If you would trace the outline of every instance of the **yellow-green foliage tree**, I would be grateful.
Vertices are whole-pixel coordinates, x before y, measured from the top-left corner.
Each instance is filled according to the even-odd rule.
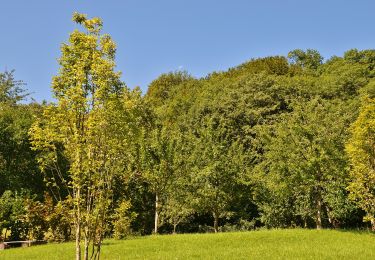
[[[355,200],[362,209],[366,212],[365,221],[370,221],[372,226],[372,230],[375,231],[375,97],[367,95],[362,100],[362,106],[357,120],[352,124],[351,129],[352,136],[347,145],[346,148],[351,164],[351,182],[348,188],[349,189],[351,198]]]
[[[100,35],[102,24],[100,18],[87,19],[86,15],[75,13],[72,20],[85,28],[85,32],[76,30],[70,35],[69,42],[61,47],[62,55],[59,61],[60,66],[59,74],[53,78],[52,89],[57,103],[46,106],[42,117],[38,119],[30,130],[32,142],[34,149],[40,152],[39,163],[42,169],[46,169],[48,165],[56,163],[59,150],[67,160],[69,165],[66,177],[61,173],[62,183],[67,183],[74,218],[76,238],[76,259],[81,259],[81,235],[84,240],[84,259],[98,259],[108,213],[108,208],[111,202],[112,192],[112,186],[114,175],[119,170],[122,158],[120,147],[122,143],[117,139],[127,130],[119,127],[116,116],[120,114],[115,111],[120,104],[126,90],[120,80],[120,73],[114,71],[115,65],[114,59],[116,48],[115,44],[109,35]],[[92,244],[91,257],[88,249]]]

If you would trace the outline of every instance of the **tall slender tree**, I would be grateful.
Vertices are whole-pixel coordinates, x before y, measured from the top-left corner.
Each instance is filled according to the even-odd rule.
[[[85,31],[76,30],[70,35],[69,42],[61,47],[62,54],[59,60],[60,67],[59,74],[53,78],[52,89],[58,104],[51,104],[46,107],[42,117],[34,125],[31,130],[32,142],[35,150],[43,151],[45,155],[40,157],[39,162],[42,168],[47,164],[56,162],[58,147],[61,146],[63,155],[67,160],[69,165],[67,183],[70,189],[70,196],[73,207],[72,214],[74,218],[76,233],[76,259],[81,259],[81,235],[84,239],[84,258],[98,259],[105,228],[108,208],[111,200],[113,175],[119,168],[118,164],[121,157],[117,148],[122,143],[117,140],[115,131],[119,131],[115,123],[116,119],[113,112],[117,107],[124,91],[124,87],[120,80],[120,73],[115,71],[115,56],[116,46],[109,35],[101,35],[102,23],[100,18],[87,19],[86,15],[74,13],[73,21],[83,26]],[[90,254],[89,245],[93,246]]]

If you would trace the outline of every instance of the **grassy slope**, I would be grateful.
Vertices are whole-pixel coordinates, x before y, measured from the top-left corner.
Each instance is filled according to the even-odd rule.
[[[238,233],[198,234],[154,236],[144,237],[124,241],[106,240],[102,250],[102,259],[223,259],[375,259],[375,235],[365,232],[348,232],[327,230],[321,231],[296,229],[298,230],[283,230],[261,231]],[[0,259],[74,259],[74,243],[64,243],[0,251]]]

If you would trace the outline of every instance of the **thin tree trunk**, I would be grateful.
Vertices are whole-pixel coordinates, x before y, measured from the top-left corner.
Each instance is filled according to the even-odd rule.
[[[214,219],[214,230],[216,234],[218,231],[218,227],[219,217],[217,212],[215,212],[213,213]]]
[[[100,254],[101,246],[99,245],[97,249],[97,254],[95,258],[97,260],[101,259],[100,258]]]
[[[89,230],[88,232],[88,227],[85,227],[85,233],[84,248],[84,260],[88,260],[89,258],[89,241],[88,234]]]
[[[330,210],[328,206],[326,206],[327,214],[329,223],[333,226],[333,221],[330,214]]]
[[[371,219],[371,227],[373,232],[375,232],[375,219]]]
[[[95,257],[96,254],[95,249],[95,241],[93,241],[92,246],[91,252],[91,256],[90,259],[95,259],[96,255]]]
[[[322,208],[322,202],[320,198],[318,198],[316,204],[316,226],[318,230],[322,229],[322,220],[321,216]]]
[[[329,223],[331,224],[334,229],[340,228],[339,227],[340,222],[335,218],[331,216],[331,211],[328,206],[326,206],[327,214]]]
[[[80,190],[79,187],[77,191],[76,198],[78,203],[77,204],[76,221],[76,260],[81,260],[81,249],[80,245],[81,233],[81,223],[80,208],[80,204],[79,206],[80,200]]]
[[[173,224],[173,234],[176,234],[176,230],[177,224]]]
[[[84,260],[88,260],[89,258],[89,250],[90,242],[91,238],[90,229],[94,229],[95,231],[95,228],[92,223],[91,219],[92,209],[91,211],[93,197],[89,187],[86,192],[87,192],[86,197],[86,210],[85,214],[86,214],[84,229]],[[89,149],[89,158],[90,160],[91,153],[91,149]],[[91,178],[92,173],[90,171],[89,176],[90,181],[92,177]],[[89,186],[94,186],[94,184],[90,182]]]
[[[96,247],[96,251],[92,253],[90,260],[91,259],[98,260],[100,259],[101,243],[102,242],[98,242],[97,246]]]
[[[159,215],[159,200],[158,193],[156,193],[155,198],[155,217],[154,230],[154,234],[157,234],[158,232]]]

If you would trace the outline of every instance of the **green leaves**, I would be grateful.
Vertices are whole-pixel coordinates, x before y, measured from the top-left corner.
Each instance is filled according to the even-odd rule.
[[[268,140],[265,146],[265,154],[260,171],[264,171],[264,176],[270,181],[269,185],[270,193],[276,192],[281,197],[286,196],[294,199],[293,206],[290,211],[303,218],[315,218],[319,209],[315,207],[318,202],[329,209],[327,215],[335,213],[336,221],[343,221],[348,213],[342,211],[343,207],[349,203],[344,197],[339,203],[335,198],[341,193],[345,194],[346,181],[347,177],[344,144],[347,134],[346,129],[354,116],[349,103],[338,100],[324,100],[317,98],[305,102],[294,102],[291,106],[292,112],[281,116],[269,134]],[[270,203],[274,203],[271,198]],[[338,214],[341,210],[342,215]]]
[[[14,105],[25,98],[28,95],[23,87],[25,85],[22,81],[14,79],[14,70],[10,71],[5,71],[4,73],[0,73],[0,103],[5,104],[5,103],[9,104]]]
[[[301,67],[306,69],[315,70],[322,64],[323,60],[323,58],[318,51],[310,49],[308,49],[304,51],[300,49],[296,49],[288,53],[288,57],[294,65],[295,64]]]

